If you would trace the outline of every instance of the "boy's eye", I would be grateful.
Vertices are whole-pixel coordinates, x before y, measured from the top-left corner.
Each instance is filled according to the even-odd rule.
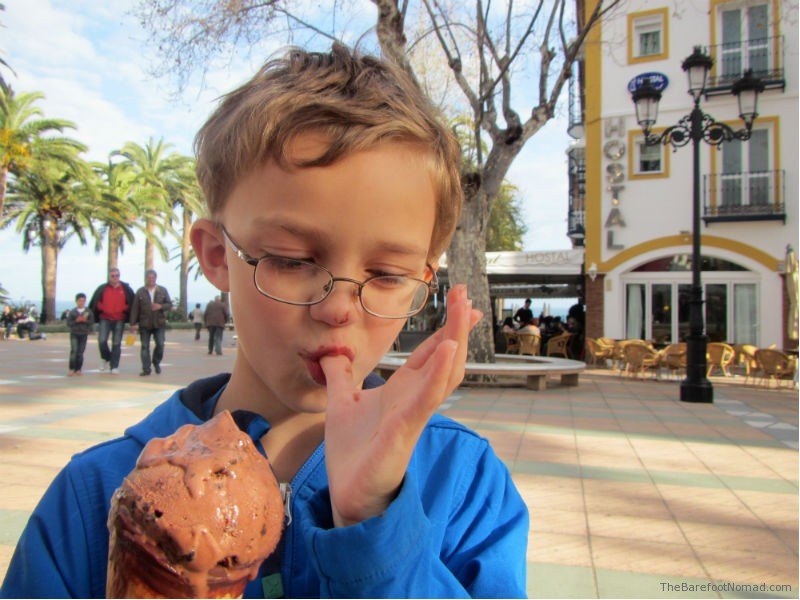
[[[318,266],[311,262],[306,260],[287,257],[273,256],[262,260],[268,268],[283,272],[292,272],[308,270],[312,271],[319,270]]]
[[[369,281],[370,285],[377,286],[385,289],[394,288],[401,288],[407,285],[410,281],[407,277],[400,275],[380,275]]]

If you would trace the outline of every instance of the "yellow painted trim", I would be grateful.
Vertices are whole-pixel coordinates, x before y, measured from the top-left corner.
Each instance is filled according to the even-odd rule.
[[[769,129],[772,141],[773,150],[772,148],[774,162],[771,166],[773,171],[779,171],[781,167],[780,120],[780,116],[758,116],[754,123],[754,129]],[[720,153],[715,148],[711,148],[710,167],[710,174],[716,177],[719,172],[717,155]],[[740,118],[736,120],[728,120],[723,121],[734,129],[740,129],[744,125]],[[713,208],[717,205],[716,186],[711,187],[710,204]],[[777,201],[781,200],[776,193],[775,200]],[[768,123],[768,127],[763,126]]]
[[[627,26],[628,42],[627,46],[628,64],[635,64],[655,61],[664,60],[669,58],[669,9],[666,7],[631,13],[627,14]],[[634,40],[635,22],[639,19],[661,14],[662,34],[662,52],[658,54],[643,56],[634,56]]]
[[[663,168],[661,172],[655,173],[637,173],[636,168],[638,153],[638,145],[635,139],[644,137],[642,129],[628,130],[628,146],[629,150],[628,157],[628,180],[635,180],[665,179],[670,177],[670,158],[671,152],[662,144],[659,145],[661,153]],[[657,135],[663,132],[665,128],[653,128],[652,133]]]
[[[685,246],[691,244],[691,236],[676,235],[652,239],[624,249],[608,261],[598,265],[598,272],[607,273],[638,256],[656,250],[678,246]],[[780,260],[765,252],[753,246],[732,239],[709,235],[701,235],[701,243],[702,247],[711,247],[723,249],[741,255],[761,264],[771,271],[778,272]]]
[[[709,21],[710,29],[710,36],[709,34],[711,56],[713,63],[709,76],[716,78],[718,59],[715,53],[717,42],[716,34],[717,32],[717,17],[720,5],[735,3],[741,3],[741,0],[710,0],[710,17]],[[780,11],[779,0],[772,0],[772,9],[770,17],[772,19],[773,35],[773,65],[777,65],[780,55],[779,39],[780,33]],[[770,2],[763,2],[766,4]]]
[[[585,226],[586,230],[585,265],[589,265],[593,262],[600,263],[602,259],[603,228],[602,217],[603,178],[604,174],[602,167],[602,92],[603,88],[602,73],[602,20],[589,31],[585,43],[585,80],[586,90],[590,90],[586,95],[586,138],[585,142],[586,168]],[[587,20],[599,0],[585,0],[585,13]]]

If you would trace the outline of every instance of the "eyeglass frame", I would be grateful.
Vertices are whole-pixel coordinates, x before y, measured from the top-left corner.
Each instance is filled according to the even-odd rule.
[[[320,303],[327,299],[333,291],[337,281],[349,282],[355,284],[358,288],[359,303],[365,312],[375,317],[389,319],[405,319],[417,315],[422,311],[432,295],[436,294],[439,290],[439,281],[436,272],[430,264],[426,262],[426,266],[432,274],[432,279],[429,281],[405,275],[389,275],[389,277],[400,277],[425,284],[428,292],[427,296],[418,309],[403,316],[389,316],[378,314],[366,307],[363,301],[362,292],[366,284],[375,279],[388,276],[386,275],[375,275],[363,281],[342,277],[335,277],[331,271],[325,266],[305,260],[271,253],[266,253],[258,258],[252,257],[238,246],[232,239],[222,223],[217,223],[226,241],[234,251],[237,257],[253,267],[253,284],[257,291],[262,295],[272,300],[294,306],[312,306]],[[259,262],[268,258],[279,258],[312,265],[321,269],[329,275],[330,279],[327,290],[321,298],[312,302],[296,302],[278,298],[268,294],[261,289],[256,280],[256,274]]]

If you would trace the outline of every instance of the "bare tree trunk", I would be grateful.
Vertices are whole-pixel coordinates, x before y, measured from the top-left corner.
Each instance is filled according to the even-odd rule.
[[[55,313],[57,261],[58,257],[57,223],[53,220],[49,220],[41,224],[42,274],[42,289],[43,295],[41,317],[41,323],[49,323],[55,321],[57,317]]]
[[[460,283],[466,283],[474,307],[484,312],[484,317],[470,333],[468,360],[479,362],[494,362],[494,337],[489,288],[486,267],[485,246],[485,238],[489,212],[485,207],[487,200],[486,194],[479,187],[465,190],[464,206],[458,226],[447,253],[447,262],[448,280],[451,286]]]
[[[117,227],[110,226],[108,232],[108,247],[107,258],[108,268],[109,272],[113,268],[118,268],[119,256],[122,236]]]
[[[154,269],[154,244],[151,237],[154,235],[154,223],[147,219],[146,226],[145,253],[145,265],[144,263],[145,272]]]
[[[184,206],[183,211],[183,222],[181,251],[180,274],[180,309],[184,315],[188,317],[188,271],[191,245],[190,238],[190,232],[192,220],[192,214],[190,210]]]

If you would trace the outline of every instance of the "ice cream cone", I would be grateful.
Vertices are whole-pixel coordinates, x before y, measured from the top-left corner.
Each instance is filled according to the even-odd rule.
[[[273,551],[280,539],[284,514],[281,494],[268,462],[258,453],[249,437],[238,429],[230,414],[225,411],[202,426],[184,426],[170,437],[151,440],[140,455],[137,465],[113,496],[108,521],[110,538],[106,593],[108,598],[241,598],[248,582],[257,576],[261,564]]]

